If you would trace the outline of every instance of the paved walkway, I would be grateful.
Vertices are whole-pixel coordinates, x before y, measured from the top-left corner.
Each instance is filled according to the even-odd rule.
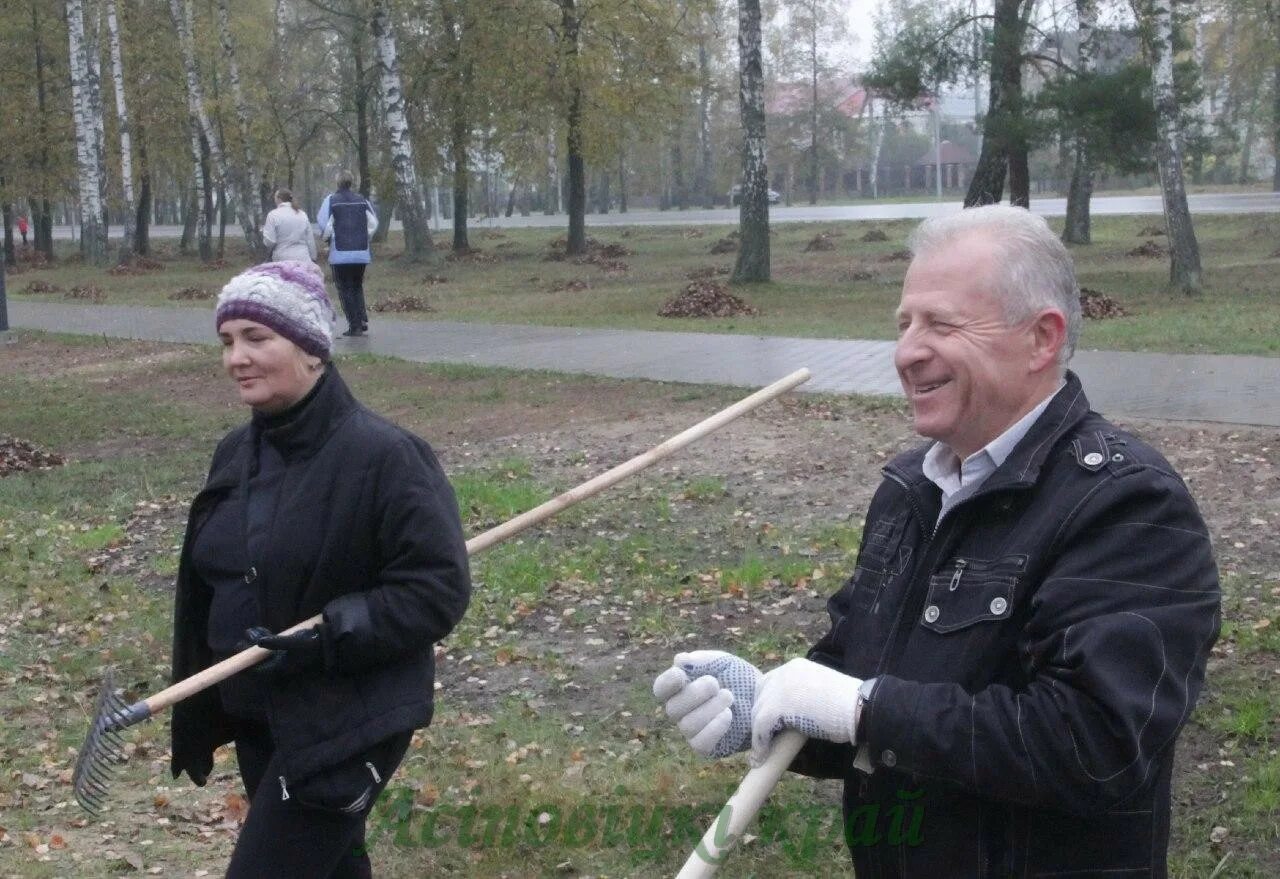
[[[901,394],[891,358],[892,343],[754,336],[394,320],[375,315],[372,335],[354,340],[339,338],[336,353],[369,352],[423,362],[444,362],[698,383],[759,387],[803,366],[812,370],[813,378],[799,389],[811,392]],[[1080,351],[1073,360],[1095,408],[1109,415],[1280,426],[1280,358]],[[11,327],[176,342],[212,343],[214,334],[211,309],[17,302],[9,301]]]

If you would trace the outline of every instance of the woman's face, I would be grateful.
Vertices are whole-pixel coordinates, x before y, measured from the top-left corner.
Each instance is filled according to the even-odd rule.
[[[319,378],[322,362],[267,326],[247,319],[230,319],[221,324],[217,332],[223,345],[222,359],[224,367],[237,386],[241,401],[255,409],[270,414],[283,411],[306,396]]]

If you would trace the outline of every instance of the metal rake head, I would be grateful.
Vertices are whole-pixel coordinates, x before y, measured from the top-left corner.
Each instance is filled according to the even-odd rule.
[[[129,705],[116,694],[113,672],[108,670],[104,678],[98,698],[94,719],[78,756],[73,774],[73,786],[76,800],[85,810],[96,817],[100,812],[108,793],[108,786],[116,765],[126,762],[127,757],[120,731],[150,717],[145,701]]]

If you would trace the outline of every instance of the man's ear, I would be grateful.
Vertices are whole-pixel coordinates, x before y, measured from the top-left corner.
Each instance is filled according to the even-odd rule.
[[[1038,314],[1031,325],[1033,346],[1028,366],[1031,372],[1036,373],[1057,364],[1060,351],[1066,343],[1067,331],[1067,322],[1064,314],[1058,309],[1045,309]]]

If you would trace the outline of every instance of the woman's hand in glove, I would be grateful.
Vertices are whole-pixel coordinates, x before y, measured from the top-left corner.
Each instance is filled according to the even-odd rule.
[[[265,678],[279,678],[324,671],[327,667],[326,656],[326,627],[322,624],[288,634],[275,634],[265,627],[255,626],[246,630],[239,646],[243,649],[249,646],[256,646],[272,651],[270,655],[252,668],[253,673]]]

